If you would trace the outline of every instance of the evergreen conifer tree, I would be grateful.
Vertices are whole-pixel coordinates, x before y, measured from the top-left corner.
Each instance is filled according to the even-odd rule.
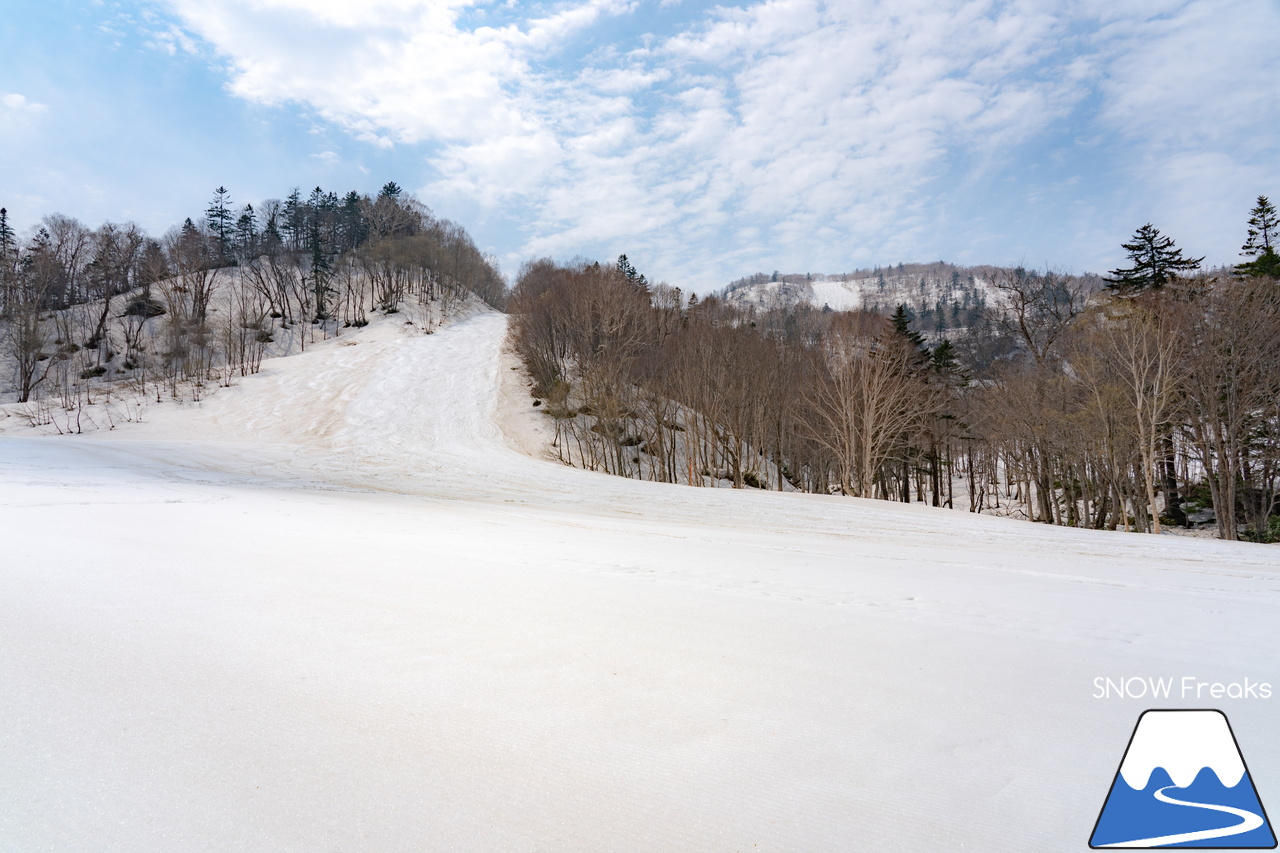
[[[647,278],[643,275],[638,273],[634,266],[629,261],[625,253],[620,255],[617,261],[617,268],[624,276],[628,282],[644,290],[648,289]]]
[[[308,239],[312,262],[311,269],[312,283],[315,299],[316,319],[324,320],[329,318],[327,301],[329,293],[328,280],[332,268],[325,248],[318,215],[312,214]]]
[[[357,192],[351,191],[343,198],[340,215],[343,244],[345,249],[349,250],[357,248],[364,243],[368,236],[369,226],[361,209],[361,197]]]
[[[0,255],[7,257],[7,253],[11,251],[15,245],[15,234],[8,222],[7,208],[0,208]]]
[[[285,241],[286,248],[291,251],[300,251],[304,237],[306,214],[305,205],[301,200],[299,188],[294,187],[285,200],[284,209],[284,220],[279,226]]]
[[[16,237],[14,232],[8,221],[7,209],[0,207],[0,317],[5,316],[10,309],[10,302],[12,297],[10,289],[14,280],[18,256]]]
[[[236,222],[235,235],[236,252],[243,261],[255,256],[258,242],[257,217],[252,204],[246,204]]]
[[[272,212],[268,217],[262,233],[261,247],[264,253],[273,255],[284,243],[277,221],[277,216]]]
[[[960,364],[956,351],[949,339],[943,339],[932,351],[930,355],[930,367],[948,384],[963,384],[968,380]]]
[[[1242,249],[1240,254],[1253,260],[1237,265],[1236,271],[1246,276],[1280,278],[1280,257],[1277,253],[1275,243],[1280,237],[1280,219],[1275,208],[1265,196],[1259,196],[1248,221],[1248,238]]]
[[[17,251],[16,235],[8,221],[7,209],[0,207],[0,274],[4,274],[12,265],[16,261]]]
[[[229,192],[221,185],[214,192],[214,196],[206,213],[206,221],[210,232],[217,242],[220,256],[224,259],[230,257],[233,238],[234,223],[230,207]]]
[[[930,349],[925,343],[924,336],[919,332],[911,329],[911,323],[914,318],[905,304],[900,302],[891,318],[895,333],[905,338],[911,345],[917,354],[916,360],[918,364],[922,364],[930,358]]]
[[[1176,248],[1173,239],[1163,236],[1150,222],[1136,230],[1131,242],[1122,245],[1133,265],[1129,267],[1112,270],[1104,280],[1110,290],[1131,292],[1160,288],[1175,278],[1178,272],[1198,269],[1204,258],[1195,259],[1183,258],[1181,249]]]
[[[326,195],[320,186],[316,186],[310,194],[307,204],[309,209],[309,213],[313,216],[324,209],[326,200]]]

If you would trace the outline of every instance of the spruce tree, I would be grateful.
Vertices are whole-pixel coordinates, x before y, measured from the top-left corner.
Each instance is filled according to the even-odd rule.
[[[635,268],[629,261],[625,253],[620,255],[616,263],[617,269],[629,280],[633,280],[637,275]]]
[[[958,375],[960,371],[958,359],[954,348],[949,339],[943,339],[933,350],[930,357],[931,365],[935,372],[943,376]]]
[[[235,239],[237,253],[242,260],[247,260],[255,256],[258,245],[258,237],[256,213],[251,204],[246,204],[236,222]]]
[[[262,235],[261,246],[263,253],[274,256],[275,253],[284,245],[284,241],[277,223],[277,215],[271,212],[263,229]]]
[[[283,221],[279,226],[285,239],[286,248],[291,251],[299,251],[304,238],[306,216],[305,205],[301,200],[299,188],[295,186],[285,200]]]
[[[8,222],[7,208],[0,208],[0,275],[8,270],[16,258],[17,252],[16,234]]]
[[[7,256],[8,251],[11,251],[15,244],[15,234],[8,222],[7,208],[0,208],[0,255]]]
[[[1122,245],[1133,265],[1127,268],[1121,268],[1110,271],[1108,277],[1104,277],[1108,290],[1132,292],[1160,288],[1174,279],[1178,272],[1198,269],[1204,258],[1190,259],[1183,257],[1181,249],[1176,248],[1172,238],[1164,237],[1150,222],[1136,230],[1131,242]]]
[[[1265,196],[1259,196],[1248,221],[1248,239],[1242,247],[1241,255],[1253,259],[1237,266],[1236,271],[1241,274],[1253,277],[1266,277],[1280,278],[1280,255],[1277,255],[1275,243],[1280,237],[1280,219],[1275,208]]]
[[[316,186],[312,191],[307,202],[311,215],[314,216],[325,208],[326,200],[326,195],[320,186]]]
[[[311,253],[311,272],[317,320],[325,320],[329,318],[327,301],[329,293],[328,280],[332,268],[325,248],[318,214],[313,213],[308,237]]]
[[[234,225],[230,205],[229,192],[221,186],[214,191],[214,196],[206,213],[206,219],[209,230],[218,243],[220,256],[225,259],[230,256]]]
[[[930,358],[930,352],[925,343],[924,336],[919,332],[911,329],[912,315],[905,304],[900,302],[891,318],[895,333],[905,338],[917,353],[917,363],[923,363]]]
[[[351,250],[359,247],[367,239],[369,232],[369,226],[361,207],[361,197],[356,191],[350,191],[343,199],[340,214],[342,237],[344,249]]]
[[[0,208],[0,316],[4,316],[10,309],[9,303],[11,298],[10,287],[16,268],[18,253],[15,233],[8,222],[7,208]]]
[[[616,264],[617,268],[624,276],[628,282],[643,290],[648,290],[648,284],[645,276],[638,273],[636,269],[629,261],[625,253],[619,256]]]

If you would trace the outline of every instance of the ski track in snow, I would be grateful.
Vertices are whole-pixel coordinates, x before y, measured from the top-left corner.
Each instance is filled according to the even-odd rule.
[[[651,484],[574,469],[512,449],[536,444],[543,423],[501,347],[506,318],[483,312],[426,336],[388,321],[284,360],[197,405],[153,407],[146,423],[83,437],[31,438],[12,428],[0,436],[0,501],[6,562],[0,588],[0,848],[82,850],[1081,850],[1142,702],[1092,699],[1095,676],[1158,675],[1279,681],[1273,660],[1280,550],[1262,546],[1064,529],[937,509],[844,498]],[[1280,762],[1280,740],[1263,723],[1273,700],[1228,706],[1252,765]]]

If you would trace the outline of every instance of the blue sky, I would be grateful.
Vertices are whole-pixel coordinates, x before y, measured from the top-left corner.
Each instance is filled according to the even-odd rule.
[[[1010,264],[1103,271],[1124,261],[1118,244],[1148,220],[1208,263],[1234,263],[1248,210],[1259,193],[1280,197],[1280,4],[1274,0],[1015,2],[988,0],[781,0],[720,6],[677,0],[610,0],[533,4],[476,0],[169,0],[145,3],[7,0],[0,22],[0,199],[20,228],[55,210],[88,222],[133,220],[156,233],[202,210],[219,184],[239,203],[284,196],[294,186],[372,192],[392,178],[468,229],[509,275],[528,257],[630,257],[650,278],[704,291],[756,270],[831,272],[902,261]]]

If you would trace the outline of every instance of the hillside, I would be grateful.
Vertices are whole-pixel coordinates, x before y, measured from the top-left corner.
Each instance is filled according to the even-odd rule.
[[[926,264],[903,264],[831,274],[759,273],[739,279],[726,286],[719,294],[730,304],[738,307],[765,310],[803,305],[836,311],[863,309],[888,314],[900,304],[905,304],[915,317],[915,328],[923,332],[943,334],[947,331],[972,326],[988,305],[1000,305],[1000,295],[994,281],[1015,271],[1011,268],[988,266],[959,266],[941,262]],[[1101,290],[1103,283],[1097,275],[1084,275],[1083,279],[1090,290]]]
[[[40,436],[17,419],[0,420],[0,478],[5,558],[0,577],[0,751],[0,838],[13,850],[191,850],[1062,850],[1083,848],[1138,714],[1153,700],[1094,699],[1094,678],[1160,675],[1223,682],[1273,680],[1272,644],[1280,602],[1280,550],[1251,545],[1060,528],[884,501],[660,484],[573,469],[546,459],[550,434],[504,341],[507,317],[481,307],[429,335],[393,316],[263,365],[259,372],[198,402],[153,407],[142,421],[79,436]],[[1269,700],[1220,700],[1254,768],[1276,767],[1280,753]]]

